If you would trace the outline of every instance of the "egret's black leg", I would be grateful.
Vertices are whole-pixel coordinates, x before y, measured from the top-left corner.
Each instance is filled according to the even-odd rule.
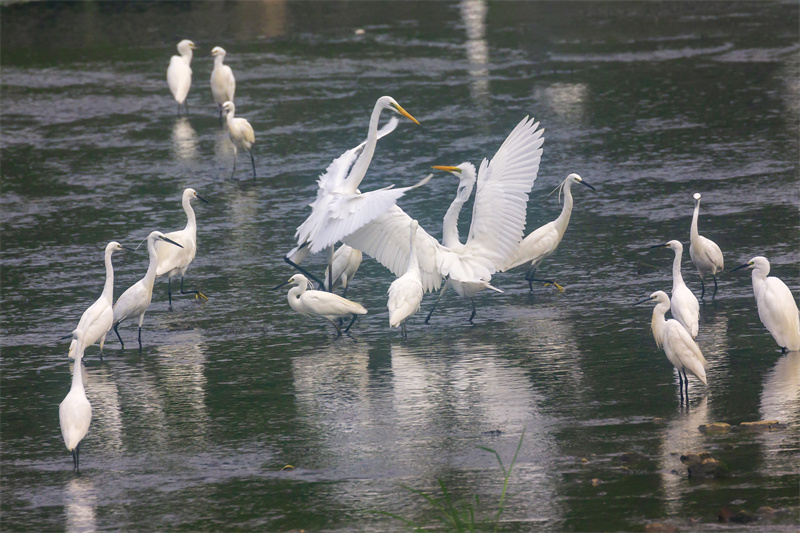
[[[139,349],[140,353],[142,351],[142,347],[141,334],[142,330],[141,325],[138,330],[138,337]]]
[[[79,456],[80,444],[79,442],[74,451],[75,452],[74,457],[75,455],[75,471],[79,473]]]
[[[402,336],[402,338],[406,339],[407,337],[407,333],[406,322],[404,321],[401,326]]]
[[[469,322],[472,323],[474,318],[476,314],[476,309],[474,301],[474,298],[471,299],[472,307],[472,312],[469,319]]]
[[[689,403],[688,388],[688,377],[686,374],[685,368],[683,372],[684,377],[685,387],[685,392],[687,407]]]
[[[349,331],[352,325],[354,324],[358,317],[358,315],[353,315],[353,317],[351,321],[347,327],[344,331],[344,333],[349,333]]]
[[[233,168],[230,178],[231,179],[233,179],[235,174],[236,164],[236,153],[234,153]]]
[[[255,166],[254,157],[251,151],[249,153],[250,155],[253,168],[253,179],[257,178],[256,177],[256,171]]]
[[[701,284],[701,299],[703,299],[705,290],[703,278],[702,277],[700,278]]]
[[[342,331],[341,329],[335,322],[331,321],[335,328],[337,332],[337,336],[342,336]]]
[[[121,345],[121,349],[124,350],[124,344],[118,331],[118,327],[119,323],[113,325],[113,328],[119,340]]]
[[[435,309],[439,302],[447,287],[446,283],[445,286],[440,290],[440,294],[431,310],[423,323],[427,325]]]
[[[184,288],[184,278],[182,275],[181,280],[180,293],[183,294],[194,294],[196,299],[199,297],[205,298],[203,299],[208,300],[208,298],[203,294],[199,291],[186,291]]]
[[[327,261],[328,265],[327,270],[327,291],[333,293],[332,263],[334,252],[334,248],[335,247],[331,246],[327,248]],[[323,290],[325,287],[323,284]]]
[[[324,283],[316,276],[307,271],[303,268],[289,259],[288,257],[284,257],[284,261],[291,266],[299,271],[306,276],[311,279],[320,287],[324,287]]]
[[[168,277],[168,291],[169,305],[170,309],[172,307],[171,300],[171,278]]]
[[[712,296],[712,300],[716,295],[717,291],[717,282],[715,274],[712,274],[712,276],[714,280],[714,292]]]
[[[526,273],[525,278],[529,283],[529,287],[531,292],[533,292],[533,288],[532,285],[535,274],[536,266],[532,264]]]
[[[343,298],[346,298],[346,294],[348,286],[345,286],[343,292]]]

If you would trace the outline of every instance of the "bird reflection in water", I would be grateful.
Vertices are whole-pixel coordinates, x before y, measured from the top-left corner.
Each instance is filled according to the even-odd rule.
[[[66,516],[66,533],[74,533],[96,531],[96,516],[97,500],[94,483],[91,477],[81,476],[72,476],[67,482],[64,488],[64,508]]]
[[[462,21],[466,29],[467,37],[465,45],[469,67],[468,71],[470,78],[470,94],[472,101],[484,107],[488,107],[489,101],[489,53],[488,44],[485,37],[486,31],[486,20],[488,9],[486,0],[461,0],[460,5],[460,10]]]
[[[174,124],[172,134],[172,143],[173,151],[177,159],[185,161],[196,159],[197,155],[198,144],[196,132],[189,121],[189,117],[178,117]]]

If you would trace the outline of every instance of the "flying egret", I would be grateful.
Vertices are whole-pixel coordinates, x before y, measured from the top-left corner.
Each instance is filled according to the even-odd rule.
[[[535,273],[538,266],[544,259],[554,253],[561,241],[568,226],[573,206],[573,200],[571,189],[572,183],[580,183],[596,191],[593,186],[584,181],[578,174],[573,173],[568,175],[558,188],[564,195],[564,204],[561,212],[557,219],[538,228],[523,239],[509,264],[503,271],[507,271],[529,262],[530,266],[524,278],[529,282],[530,291],[534,291],[532,285],[534,281],[553,284],[559,291],[563,291],[562,287],[553,280],[535,278]]]
[[[673,317],[685,327],[693,339],[697,337],[699,324],[699,304],[697,298],[685,284],[681,272],[681,262],[683,247],[679,241],[673,240],[666,243],[652,246],[650,248],[671,248],[675,253],[672,270],[673,282],[671,297],[671,312]]]
[[[151,302],[153,287],[158,266],[158,257],[155,245],[156,241],[165,241],[181,248],[183,246],[170,239],[158,231],[153,231],[147,238],[147,245],[149,256],[149,266],[144,277],[126,290],[117,300],[113,308],[113,328],[124,350],[124,344],[118,331],[118,325],[129,317],[138,317],[138,339],[140,352],[142,348],[141,337],[141,329],[145,313]]]
[[[404,337],[407,335],[406,320],[419,311],[424,292],[419,265],[415,251],[416,236],[419,225],[417,220],[411,220],[408,265],[405,273],[392,282],[388,290],[389,297],[387,304],[389,312],[389,319],[390,327],[402,326],[402,333]]]
[[[748,268],[752,270],[752,283],[760,319],[783,351],[800,351],[800,312],[791,292],[785,283],[777,277],[768,276],[770,269],[769,261],[764,256],[756,256],[746,263],[733,269],[732,271]]]
[[[167,72],[167,79],[169,87],[178,105],[178,115],[180,115],[181,105],[185,105],[186,111],[188,115],[188,104],[185,103],[191,86],[192,70],[190,66],[193,54],[192,50],[197,48],[191,40],[184,39],[177,44],[177,48],[180,55],[171,57],[169,66]]]
[[[292,309],[305,316],[316,316],[328,319],[335,327],[338,335],[342,336],[342,331],[334,320],[352,315],[352,320],[345,330],[346,334],[355,321],[358,315],[363,315],[368,312],[363,306],[332,293],[318,290],[309,289],[311,284],[306,277],[301,274],[296,274],[287,281],[275,287],[277,289],[288,284],[296,284],[288,291],[287,300]]]
[[[235,78],[231,68],[223,63],[226,56],[226,51],[221,47],[217,46],[212,49],[211,55],[214,56],[214,66],[211,74],[210,85],[213,98],[219,109],[219,115],[221,121],[223,113],[222,105],[227,101],[233,101],[236,87]]]
[[[338,286],[343,286],[343,297],[346,297],[346,293],[350,282],[360,266],[362,261],[362,252],[351,247],[343,243],[334,253],[332,260],[325,273],[324,283],[323,288],[331,293]],[[329,282],[329,278],[333,280],[332,287]]]
[[[187,216],[187,223],[184,229],[164,234],[173,242],[180,244],[180,248],[167,244],[163,241],[156,241],[155,248],[158,258],[158,264],[155,277],[168,276],[168,292],[169,304],[171,308],[171,279],[179,275],[181,279],[180,294],[194,294],[196,299],[200,298],[209,299],[199,291],[184,291],[184,274],[196,255],[197,230],[195,213],[191,205],[191,200],[195,198],[207,204],[206,200],[199,196],[193,188],[186,188],[182,196],[182,206]]]
[[[441,244],[421,227],[416,232],[415,252],[419,262],[422,283],[426,292],[441,288],[443,278],[448,278],[438,297],[449,287],[453,287],[460,296],[472,300],[471,322],[475,315],[474,295],[480,290],[489,289],[502,292],[490,285],[491,276],[506,265],[522,240],[528,196],[538,173],[544,139],[538,122],[525,117],[507,137],[491,161],[484,159],[480,167],[470,229],[466,244],[461,243],[457,227],[459,214],[463,205],[469,198],[476,181],[475,167],[467,161],[455,167],[439,166],[433,168],[450,172],[460,179],[457,194],[443,218],[443,239]],[[406,270],[410,252],[404,236],[412,218],[396,205],[392,205],[389,210],[344,239],[345,243],[358,249],[379,261],[396,275],[402,275]]]
[[[256,179],[255,163],[251,148],[255,141],[254,131],[252,126],[246,119],[235,117],[235,104],[230,101],[226,101],[222,107],[223,111],[227,114],[227,121],[229,137],[234,147],[233,171],[230,178],[234,177],[236,165],[236,155],[240,149],[248,152],[251,158],[253,169],[253,178]]]
[[[712,298],[716,295],[717,289],[716,273],[722,273],[724,264],[723,256],[719,247],[716,243],[709,239],[700,235],[698,231],[698,219],[701,194],[696,192],[693,196],[695,203],[690,232],[690,248],[689,250],[691,259],[698,271],[701,282],[701,299],[703,299],[705,290],[703,278],[705,274],[709,273],[713,276],[714,282],[714,293]]]
[[[685,395],[688,403],[688,383],[687,370],[707,386],[707,381],[705,369],[707,362],[703,356],[697,344],[692,338],[683,325],[674,319],[665,320],[665,314],[670,308],[670,299],[664,291],[656,291],[647,298],[638,302],[635,305],[654,300],[658,302],[654,308],[651,323],[651,327],[654,338],[658,347],[664,350],[668,359],[678,371],[680,386],[681,401]]]
[[[59,415],[61,432],[67,449],[72,453],[74,470],[79,471],[79,445],[88,432],[92,417],[92,410],[91,405],[86,396],[83,383],[82,368],[82,360],[84,352],[84,331],[76,328],[72,335],[76,343],[74,354],[75,361],[70,391],[59,406]]]

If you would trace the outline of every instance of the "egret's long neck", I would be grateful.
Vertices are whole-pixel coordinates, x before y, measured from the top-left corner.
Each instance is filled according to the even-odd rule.
[[[298,305],[299,304],[298,300],[301,295],[306,291],[306,285],[304,284],[292,287],[288,292],[287,299],[289,304],[292,309],[298,312],[300,312]]]
[[[563,236],[569,223],[573,206],[573,198],[571,192],[571,187],[572,181],[568,179],[563,186],[564,202],[561,213],[555,221],[555,225],[559,235]]]
[[[186,231],[190,231],[193,235],[196,235],[196,220],[195,213],[192,207],[191,202],[191,198],[188,196],[183,199],[183,208],[187,216],[187,223],[185,229]]]
[[[72,379],[71,389],[85,394],[82,375],[82,359],[84,352],[84,347],[82,342],[78,340],[74,364],[74,369]]]
[[[698,227],[699,209],[699,201],[697,201],[694,208],[692,221],[691,225],[690,236],[692,240],[696,240],[699,235]]]
[[[414,273],[418,275],[420,272],[419,265],[416,253],[415,238],[416,240],[416,231],[411,232],[409,256],[409,260],[407,268],[407,272]]]
[[[148,246],[149,260],[149,266],[143,280],[148,287],[152,290],[152,287],[155,280],[158,262],[158,258],[155,246],[155,240],[148,238],[147,242]],[[175,246],[170,244],[169,244],[171,246]]]
[[[752,279],[754,294],[757,297],[766,280],[769,270],[764,271],[763,269],[757,268],[752,270]]]
[[[675,249],[675,257],[673,263],[673,267],[672,271],[673,277],[673,291],[678,286],[683,284],[683,280],[681,272],[681,267],[682,249]]]
[[[186,51],[181,53],[181,57],[182,57],[188,66],[191,62],[193,57],[193,52],[191,48],[187,48],[187,50]]]
[[[101,297],[109,302],[109,304],[113,303],[114,272],[112,262],[112,252],[108,250],[105,254],[105,258],[106,278],[103,291]]]
[[[443,219],[443,235],[442,244],[446,247],[451,248],[456,247],[462,244],[459,237],[458,228],[458,218],[463,205],[469,197],[469,194],[459,194],[453,201],[447,211]],[[471,195],[472,188],[470,185],[469,191]]]
[[[345,181],[345,193],[354,194],[365,176],[375,151],[378,137],[378,124],[383,107],[376,103],[370,119],[366,144],[361,154],[352,168]]]
[[[669,303],[663,303],[659,302],[654,308],[651,323],[651,329],[655,340],[659,348],[661,348],[663,344],[663,336],[666,325],[665,315],[670,306]]]
[[[224,57],[223,55],[216,55],[215,58],[214,62],[215,66],[214,68],[218,68],[222,66],[223,65]]]

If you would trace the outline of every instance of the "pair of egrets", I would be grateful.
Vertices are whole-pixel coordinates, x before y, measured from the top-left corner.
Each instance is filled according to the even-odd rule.
[[[178,106],[178,115],[180,115],[182,105],[188,114],[188,105],[186,101],[192,82],[192,75],[191,62],[193,58],[193,50],[198,49],[192,40],[184,39],[177,44],[178,55],[172,55],[167,71],[167,79],[168,85]],[[212,49],[211,55],[215,58],[210,80],[210,84],[213,98],[220,110],[220,119],[222,116],[222,107],[225,102],[234,100],[236,82],[231,68],[223,63],[227,52],[221,47],[217,46]]]

